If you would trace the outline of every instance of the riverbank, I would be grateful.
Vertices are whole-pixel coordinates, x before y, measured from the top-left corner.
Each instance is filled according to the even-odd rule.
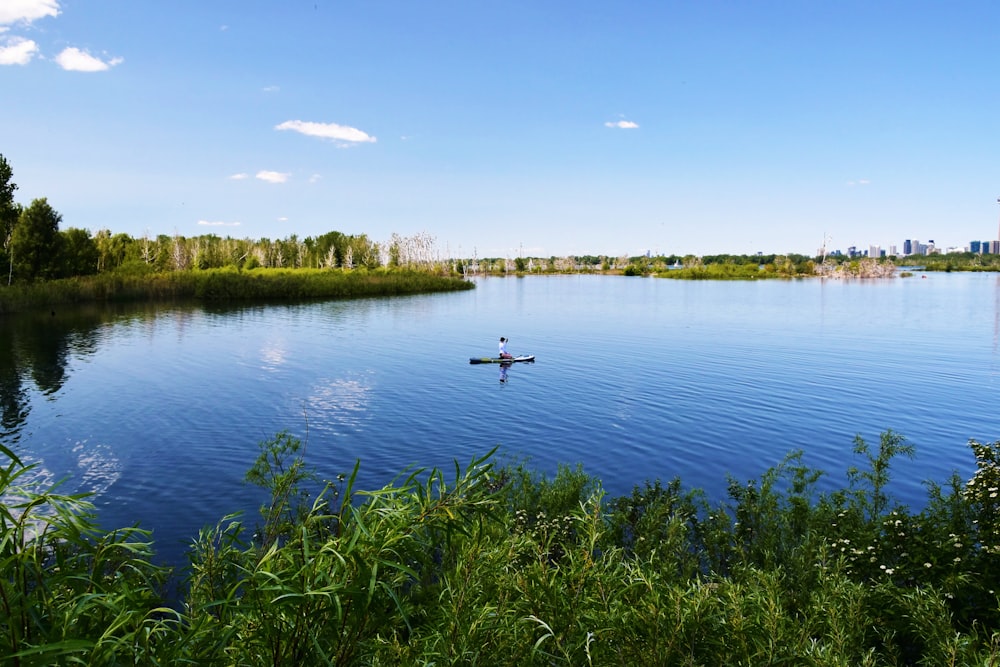
[[[565,465],[550,479],[521,466],[495,466],[492,452],[472,459],[463,472],[416,471],[380,489],[356,490],[357,470],[340,476],[317,497],[302,492],[315,475],[303,461],[303,443],[284,431],[265,443],[245,479],[271,493],[256,528],[231,514],[193,538],[180,604],[163,607],[161,595],[171,573],[151,564],[151,534],[136,527],[103,534],[92,524],[92,504],[42,488],[18,488],[19,504],[0,504],[1,543],[19,546],[2,551],[0,658],[7,664],[41,664],[73,659],[90,664],[204,664],[281,665],[320,664],[662,665],[713,664],[996,664],[1000,579],[996,487],[1000,480],[1000,444],[971,443],[978,471],[968,483],[956,478],[929,490],[926,510],[911,513],[886,491],[893,460],[914,454],[901,436],[886,431],[875,446],[856,437],[854,451],[860,465],[848,471],[849,486],[830,493],[817,492],[821,471],[806,467],[795,452],[756,479],[731,481],[728,503],[712,504],[677,480],[636,485],[631,495],[606,500],[599,480]],[[0,483],[0,498],[11,498],[13,481],[25,471],[11,452],[0,449],[12,461]]]
[[[283,301],[317,299],[345,299],[402,295],[471,289],[475,286],[462,278],[409,269],[365,269],[343,270],[315,269],[261,269],[243,270],[225,268],[219,269],[143,273],[111,273],[0,287],[0,314],[53,308],[58,305],[98,302],[133,302],[190,299],[208,301]]]

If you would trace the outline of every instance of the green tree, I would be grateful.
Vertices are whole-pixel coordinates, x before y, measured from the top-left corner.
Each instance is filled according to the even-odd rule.
[[[9,248],[13,228],[18,218],[19,210],[13,199],[13,195],[18,186],[12,182],[12,169],[4,156],[0,153],[0,239],[8,270],[8,283],[9,285],[12,271]]]
[[[61,244],[62,251],[61,273],[63,277],[86,275],[92,275],[98,272],[99,254],[97,243],[91,236],[88,230],[73,228],[61,232],[62,238]]]
[[[46,197],[33,200],[21,213],[11,235],[10,250],[14,273],[19,277],[29,281],[54,277],[58,273],[62,238],[58,228],[62,218],[48,203]]]

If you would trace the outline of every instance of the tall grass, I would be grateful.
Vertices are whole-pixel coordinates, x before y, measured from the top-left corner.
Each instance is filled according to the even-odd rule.
[[[473,287],[472,283],[453,276],[445,276],[424,271],[405,269],[377,269],[373,270],[269,269],[240,270],[231,268],[166,272],[120,272],[9,286],[0,288],[0,314],[71,303],[169,300],[173,299],[226,300],[287,300],[376,297],[468,289]]]
[[[148,535],[137,529],[102,535],[92,528],[87,501],[21,483],[29,471],[12,458],[0,481],[3,504],[0,659],[5,664],[399,665],[404,664],[521,665],[1000,665],[998,506],[1000,443],[970,443],[978,465],[974,479],[930,486],[925,509],[911,513],[887,493],[893,458],[914,453],[900,436],[887,431],[875,447],[856,438],[857,466],[849,470],[847,487],[827,494],[816,491],[822,472],[806,467],[796,452],[755,480],[730,480],[728,497],[712,503],[700,491],[685,489],[679,480],[646,482],[620,498],[606,499],[599,481],[579,468],[562,467],[549,479],[519,464],[496,465],[492,452],[446,474],[440,470],[410,470],[379,490],[356,490],[357,467],[312,496],[303,490],[311,476],[299,441],[285,432],[264,443],[247,479],[271,492],[255,527],[232,515],[203,530],[192,543],[180,604],[170,610],[157,603],[165,572],[150,564]]]

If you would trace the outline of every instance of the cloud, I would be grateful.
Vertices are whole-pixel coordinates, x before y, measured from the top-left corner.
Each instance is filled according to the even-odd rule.
[[[74,47],[68,47],[61,52],[55,59],[58,64],[65,70],[72,71],[91,72],[104,71],[123,62],[123,58],[114,58],[108,61],[104,61]]]
[[[212,221],[200,220],[196,223],[201,226],[226,227],[237,227],[241,225],[241,223],[237,221],[233,222],[217,221]]]
[[[308,180],[308,183],[313,184],[319,182],[322,178],[320,174],[312,174]]]
[[[604,123],[605,126],[610,128],[631,129],[635,129],[640,126],[636,123],[631,121],[622,120],[614,122],[609,121]]]
[[[250,177],[247,173],[237,173],[227,177],[231,180],[244,180]]]
[[[280,91],[280,87],[276,85],[265,86],[262,90],[265,93],[276,93]]]
[[[333,123],[322,123],[294,120],[290,120],[275,126],[275,130],[290,130],[306,135],[340,142],[359,143],[368,142],[372,143],[376,142],[376,138],[358,129]]]
[[[29,23],[35,20],[50,16],[55,17],[60,13],[59,5],[57,0],[4,0],[0,5],[0,25],[11,24],[19,22]]]
[[[33,41],[18,37],[14,37],[7,40],[6,45],[0,46],[0,65],[27,65],[33,57],[38,51],[38,45]]]
[[[291,174],[273,171],[261,170],[256,174],[256,178],[271,183],[283,183],[287,181],[290,175]]]
[[[858,186],[866,186],[870,184],[870,180],[866,179],[860,179],[855,181],[848,181],[847,184],[849,187]]]

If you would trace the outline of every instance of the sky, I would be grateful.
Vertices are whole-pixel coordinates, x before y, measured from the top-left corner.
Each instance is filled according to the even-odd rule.
[[[0,0],[0,152],[12,167],[16,201],[25,205],[42,196],[62,217],[62,226],[133,235],[215,235],[257,239],[317,236],[334,230],[384,241],[392,236],[430,235],[440,253],[455,257],[675,254],[816,253],[825,241],[828,249],[902,246],[905,238],[952,248],[998,237],[1000,214],[1000,4],[994,0],[945,2],[918,0],[633,1],[269,0]]]

